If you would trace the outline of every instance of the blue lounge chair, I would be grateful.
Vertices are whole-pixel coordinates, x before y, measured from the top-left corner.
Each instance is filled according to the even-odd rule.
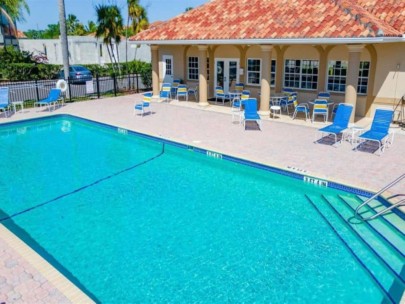
[[[249,121],[256,121],[258,125],[260,130],[261,130],[261,119],[257,112],[257,102],[256,98],[250,98],[248,99],[243,101],[244,107],[245,105],[244,116],[244,120],[243,122],[245,130],[246,130],[246,122]]]
[[[7,87],[0,87],[0,110],[4,112],[6,117],[8,116],[8,110],[10,106],[9,97],[9,88]]]
[[[48,106],[48,110],[51,111],[50,109],[52,104],[54,105],[54,109],[56,108],[56,104],[58,101],[60,97],[61,93],[61,89],[56,88],[52,88],[49,93],[48,97],[39,101],[35,103],[34,102],[34,106],[38,105],[40,107],[44,106]]]
[[[144,94],[143,95],[143,100],[135,104],[134,109],[134,116],[136,113],[136,111],[140,111],[141,113],[142,118],[146,112],[145,109],[145,108],[149,108],[149,113],[150,111],[150,102],[152,97],[152,93],[146,93]]]
[[[373,141],[378,142],[379,147],[380,155],[384,152],[385,148],[391,143],[388,139],[390,125],[393,119],[394,111],[387,109],[376,109],[376,111],[372,123],[370,130],[367,131],[358,137],[360,141],[361,139],[361,143],[354,149],[357,150],[361,146],[367,141]]]
[[[335,145],[337,142],[337,136],[343,132],[348,128],[349,121],[353,110],[353,106],[349,104],[340,104],[337,109],[337,111],[334,120],[332,124],[327,126],[320,129],[319,130],[322,134],[326,133],[327,134],[333,134],[335,139]],[[341,142],[342,138],[341,138],[339,142]]]

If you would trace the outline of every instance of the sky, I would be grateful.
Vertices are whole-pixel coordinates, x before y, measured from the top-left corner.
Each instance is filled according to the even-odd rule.
[[[30,14],[25,14],[25,21],[21,22],[18,22],[17,26],[19,30],[25,31],[29,29],[46,29],[48,24],[55,24],[59,21],[58,10],[58,0],[26,0],[27,3],[30,9]],[[187,7],[197,7],[209,1],[210,0],[140,0],[140,4],[147,9],[148,17],[150,22],[162,20],[167,20],[184,12]],[[89,20],[96,21],[95,11],[94,7],[99,4],[108,4],[112,3],[117,5],[121,10],[122,14],[125,20],[127,14],[126,5],[126,0],[65,0],[65,5],[66,15],[71,14],[76,15],[80,22],[86,25]]]

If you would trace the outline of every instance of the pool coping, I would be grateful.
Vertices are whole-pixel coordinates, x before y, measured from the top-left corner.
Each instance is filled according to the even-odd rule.
[[[70,118],[92,123],[115,131],[123,135],[132,134],[147,139],[152,140],[173,146],[179,148],[188,150],[214,158],[226,160],[258,169],[286,176],[312,184],[316,187],[324,187],[339,190],[353,194],[366,197],[370,197],[375,193],[370,190],[365,190],[350,186],[343,183],[327,179],[320,178],[315,175],[308,175],[295,171],[295,168],[287,169],[282,168],[274,164],[260,162],[235,155],[224,154],[219,151],[213,151],[205,148],[200,145],[192,145],[178,141],[169,140],[152,134],[144,133],[113,125],[72,114],[55,114],[44,117],[30,118],[1,124],[1,126],[11,126],[33,121],[44,121],[57,118]],[[95,303],[92,299],[87,296],[83,291],[52,266],[52,264],[44,259],[27,244],[6,228],[0,222],[0,228],[4,228],[0,230],[0,237],[2,237],[5,228],[9,232],[4,235],[12,235],[10,244],[8,238],[4,238],[13,248],[23,256],[48,279],[49,274],[49,281],[53,283],[58,290],[74,303],[78,302]],[[390,206],[389,202],[383,197],[379,195],[378,200],[386,206]],[[405,214],[399,210],[392,210],[405,221]],[[31,258],[32,255],[38,257]]]
[[[3,225],[0,222],[0,236],[11,248],[17,252],[45,278],[61,293],[72,303],[95,303],[92,299],[85,294],[81,289],[74,284],[60,272],[49,262],[16,235]]]

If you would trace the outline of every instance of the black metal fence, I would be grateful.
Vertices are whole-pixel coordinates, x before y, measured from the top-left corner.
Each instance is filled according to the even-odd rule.
[[[143,90],[147,89],[143,84],[139,74],[129,74],[131,75],[113,76],[106,76],[100,77],[96,75],[91,82],[78,83],[77,80],[69,79],[67,82],[68,86],[66,92],[64,92],[65,101],[70,102],[81,100],[96,98],[100,98],[103,96],[116,96],[120,94],[134,93],[138,93]],[[52,80],[19,81],[13,82],[0,82],[0,87],[9,87],[10,102],[19,101],[23,101],[26,107],[32,106],[36,102],[47,97],[51,88],[55,88],[57,80],[57,79]]]

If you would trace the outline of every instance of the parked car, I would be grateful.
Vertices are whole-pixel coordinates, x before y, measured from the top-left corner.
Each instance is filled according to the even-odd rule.
[[[87,81],[91,81],[92,79],[92,75],[91,73],[86,67],[78,65],[73,65],[69,67],[69,78],[71,82],[71,83],[78,84],[83,84]],[[63,69],[61,69],[58,74],[58,78],[60,79],[64,79],[64,73]]]

